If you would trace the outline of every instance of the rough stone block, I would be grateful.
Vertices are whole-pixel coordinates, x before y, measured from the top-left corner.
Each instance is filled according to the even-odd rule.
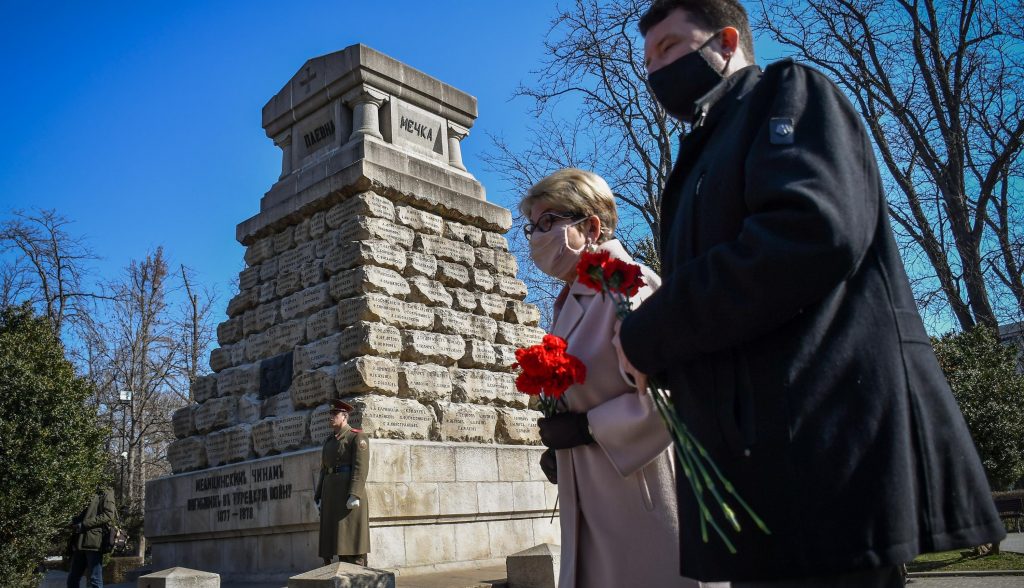
[[[404,349],[399,345],[403,361],[419,363],[433,363],[450,366],[455,364],[465,353],[466,343],[460,335],[448,335],[423,331],[407,330],[402,333],[401,341],[404,345]]]
[[[484,369],[489,368],[495,364],[496,358],[493,345],[485,341],[474,339],[466,340],[467,345],[465,355],[458,362],[459,367],[464,368],[479,368]]]
[[[244,290],[235,295],[228,303],[227,308],[227,313],[229,317],[237,317],[247,310],[254,308],[258,299],[258,289],[254,286],[252,289]]]
[[[280,302],[276,301],[267,304],[263,304],[254,309],[247,312],[243,315],[243,331],[247,334],[263,331],[269,328],[281,320],[280,307]]]
[[[324,268],[324,263],[323,259],[316,259],[302,266],[300,273],[300,281],[303,288],[309,288],[326,280],[326,274]]]
[[[481,292],[491,292],[494,288],[496,283],[494,276],[489,270],[477,268],[473,268],[471,271],[471,278],[470,285],[474,291]]]
[[[515,256],[510,252],[499,250],[495,250],[495,261],[494,266],[496,273],[507,276],[515,277],[518,272],[518,265]]]
[[[204,402],[210,398],[217,396],[217,375],[197,376],[191,385],[192,397],[195,402]]]
[[[560,546],[545,543],[511,555],[506,558],[506,571],[508,575],[508,588],[556,588],[560,572]]]
[[[498,322],[497,342],[519,348],[527,347],[539,344],[546,333],[540,328],[504,322]]]
[[[248,393],[238,397],[237,414],[237,421],[240,423],[254,423],[259,420],[262,415],[262,401],[259,395],[255,393]]]
[[[280,274],[277,278],[273,298],[280,298],[289,296],[303,289],[300,272],[291,272],[284,274]],[[274,281],[269,284],[275,284]]]
[[[293,413],[276,417],[273,421],[274,447],[279,452],[291,451],[310,444],[309,429],[309,423],[310,411],[298,411]]]
[[[470,266],[474,264],[475,257],[472,246],[459,242],[428,234],[416,234],[415,249],[439,259],[459,263]]]
[[[239,424],[232,427],[210,433],[206,439],[207,458],[210,465],[215,466],[230,463],[234,463],[250,459],[254,456],[251,431],[252,427],[250,424]]]
[[[210,368],[215,372],[220,372],[232,366],[232,361],[230,352],[230,348],[226,347],[211,349],[209,361]]]
[[[172,414],[172,428],[176,438],[181,439],[197,433],[195,424],[194,413],[197,405],[188,405],[175,410]]]
[[[452,304],[452,297],[440,282],[421,276],[415,276],[409,279],[410,292],[409,296],[409,300],[425,304],[429,306],[435,306],[450,307]]]
[[[246,291],[250,290],[258,285],[260,281],[260,266],[255,266],[253,267],[249,267],[239,272],[239,291]]]
[[[327,211],[326,218],[327,224],[332,228],[338,228],[346,219],[356,216],[371,216],[393,221],[395,217],[395,206],[391,201],[384,197],[371,192],[365,192],[355,195],[334,206]]]
[[[499,320],[504,318],[507,306],[506,300],[499,295],[488,293],[479,293],[477,296],[477,303],[475,313],[481,315],[490,317]]]
[[[242,329],[242,321],[241,317],[235,317],[220,324],[217,328],[217,335],[218,343],[223,346],[235,343],[242,339],[243,334]]]
[[[360,321],[373,322],[381,322],[406,328],[429,329],[434,325],[434,315],[433,310],[422,304],[398,300],[383,294],[372,293],[361,297],[344,299],[338,303],[337,314],[340,324],[346,326],[354,324]]]
[[[249,362],[254,362],[272,355],[270,331],[266,331],[250,335],[245,341],[244,349],[245,351],[245,360]]]
[[[395,210],[396,214],[396,218],[398,222],[420,233],[435,235],[441,235],[444,226],[444,222],[440,216],[407,206],[396,206]]]
[[[479,228],[452,221],[446,221],[444,229],[444,237],[451,240],[465,243],[473,247],[477,247],[481,245],[482,237],[482,232]]]
[[[321,446],[333,432],[331,424],[333,417],[330,412],[330,405],[323,404],[314,409],[310,415],[309,427],[311,443],[315,446]]]
[[[413,246],[415,232],[410,228],[382,219],[373,217],[357,216],[346,220],[339,229],[339,241],[348,241],[382,240],[409,249]]]
[[[466,266],[459,264],[442,260],[438,260],[438,265],[437,280],[446,286],[453,287],[466,287],[470,282],[470,269]]]
[[[299,373],[327,365],[338,364],[341,360],[341,351],[340,344],[342,340],[342,333],[338,333],[295,348],[293,359],[293,373]]]
[[[313,341],[338,333],[341,328],[338,319],[338,312],[337,308],[332,306],[312,314],[305,320],[306,340]]]
[[[484,247],[479,247],[474,249],[474,267],[488,270],[493,272],[497,270],[495,258],[495,250]]]
[[[356,408],[350,419],[353,427],[360,428],[372,438],[417,439],[425,440],[431,438],[431,431],[436,427],[436,418],[433,411],[414,400],[376,396],[359,396],[345,399]]]
[[[422,403],[428,403],[440,400],[450,400],[452,391],[452,384],[449,369],[438,365],[421,365],[413,363],[403,363],[398,368],[398,393],[400,397],[415,399]]]
[[[295,230],[295,226],[289,226],[280,231],[273,236],[275,253],[280,254],[290,249],[295,246],[294,236]]]
[[[309,218],[305,218],[295,226],[294,239],[296,244],[301,244],[310,240],[309,227],[310,222]]]
[[[342,241],[340,230],[333,230],[325,233],[312,241],[315,257],[321,261],[335,249],[338,243]]]
[[[503,235],[485,230],[482,235],[482,246],[492,249],[498,249],[507,251],[509,248],[507,239]]]
[[[253,266],[262,262],[270,258],[275,254],[272,236],[258,240],[245,250],[244,259],[248,266]]]
[[[342,330],[340,334],[340,357],[345,360],[364,355],[372,355],[390,357],[397,357],[402,350],[403,336],[397,328],[378,323],[359,322]]]
[[[395,576],[393,572],[338,562],[291,577],[288,581],[287,588],[392,588],[396,587]]]
[[[329,283],[322,283],[311,288],[300,291],[281,300],[281,315],[284,320],[289,320],[299,317],[304,317],[334,304]]]
[[[434,279],[437,272],[437,259],[431,256],[420,252],[410,251],[407,254],[407,263],[404,271],[404,275],[409,278],[417,276],[423,276],[429,279]]]
[[[461,288],[447,288],[448,291],[451,296],[453,301],[451,306],[456,310],[467,312],[475,312],[478,305],[477,296],[474,292]]]
[[[314,241],[310,241],[294,248],[282,254],[277,258],[278,264],[278,278],[285,274],[293,273],[299,274],[303,266],[317,259],[316,251],[317,243]]]
[[[365,266],[342,272],[333,276],[330,281],[330,291],[333,298],[338,300],[371,293],[381,293],[393,297],[404,297],[410,293],[410,284],[397,271],[373,266]]]
[[[259,421],[253,425],[251,430],[254,454],[261,457],[277,453],[274,445],[273,424],[274,418],[270,417]]]
[[[471,323],[470,319],[473,315],[463,312],[453,310],[449,308],[439,308],[432,308],[435,318],[431,326],[435,332],[449,334],[470,336]]]
[[[327,232],[326,217],[326,211],[318,211],[310,217],[309,231],[310,239],[315,239]]]
[[[516,375],[510,373],[500,372],[490,372],[494,374],[495,396],[495,403],[499,405],[515,408],[526,408],[531,397],[518,390],[515,383]]]
[[[216,574],[182,567],[174,567],[138,577],[137,588],[220,588],[220,576]]]
[[[440,440],[448,442],[469,442],[490,443],[494,442],[497,414],[494,408],[467,404],[440,401],[436,403],[438,416]]]
[[[218,375],[217,384],[218,396],[238,395],[259,390],[259,363],[252,363],[226,369]]]
[[[403,271],[406,264],[405,250],[386,241],[374,240],[366,241],[350,241],[342,242],[329,254],[325,258],[325,271],[329,274],[334,274],[357,266],[372,265],[388,268],[399,272]]]
[[[540,312],[537,306],[517,300],[508,300],[504,317],[504,320],[507,322],[532,326],[538,326],[540,319]]]
[[[542,412],[531,410],[521,410],[501,407],[496,409],[498,414],[496,432],[496,438],[499,443],[511,445],[536,445],[540,444],[539,430],[537,426],[537,420],[543,416]]]
[[[237,413],[238,405],[237,397],[229,396],[221,398],[213,398],[199,405],[195,411],[194,416],[196,430],[201,434],[206,434],[214,430],[228,427],[237,423],[238,417]]]
[[[193,436],[174,441],[169,444],[167,450],[167,456],[173,472],[177,473],[205,468],[207,464],[205,445],[205,438],[201,436]]]
[[[452,374],[452,380],[453,386],[452,401],[462,403],[489,404],[496,400],[497,373],[476,369],[453,369]]]
[[[290,391],[286,391],[267,398],[264,402],[262,416],[269,417],[283,415],[291,413],[295,411],[294,406],[292,403]]]
[[[503,296],[517,300],[521,300],[525,298],[528,292],[526,284],[517,278],[504,275],[498,275],[496,282],[496,292]]]
[[[339,396],[346,396],[360,394],[378,394],[386,396],[394,396],[398,394],[399,386],[398,369],[394,361],[384,358],[369,356],[363,356],[345,362],[338,366],[336,374],[335,385]]]
[[[314,407],[337,397],[337,390],[335,384],[335,378],[339,368],[333,365],[329,365],[300,373],[294,378],[290,391],[292,398],[292,404],[297,408]]]
[[[298,318],[293,320],[277,324],[267,331],[269,342],[269,353],[263,357],[291,352],[295,346],[306,342],[306,327],[307,319],[303,318]]]
[[[495,344],[494,348],[496,360],[495,367],[504,371],[511,371],[513,366],[517,361],[515,354],[515,347],[511,345],[499,344]]]
[[[278,258],[274,257],[264,262],[259,266],[260,270],[260,282],[266,282],[276,278],[278,271]]]
[[[241,341],[225,348],[229,353],[231,365],[239,365],[246,363],[248,355],[248,345],[246,341]]]

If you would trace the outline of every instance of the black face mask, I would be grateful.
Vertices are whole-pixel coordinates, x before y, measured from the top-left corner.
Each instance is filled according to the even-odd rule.
[[[707,93],[724,79],[722,73],[713,68],[703,55],[702,50],[719,35],[716,33],[696,50],[649,74],[648,82],[655,98],[669,114],[686,123],[692,123],[696,101]]]

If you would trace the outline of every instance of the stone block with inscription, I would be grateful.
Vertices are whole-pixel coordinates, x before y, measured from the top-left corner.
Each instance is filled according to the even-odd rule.
[[[489,443],[494,442],[497,419],[497,413],[495,408],[471,404],[439,401],[437,405],[440,439],[446,441]]]
[[[442,283],[422,276],[414,276],[408,280],[411,291],[409,295],[409,300],[432,306],[450,307],[452,304],[452,297]]]
[[[369,395],[365,396],[349,397],[344,399],[354,406],[355,410],[350,418],[353,427],[360,428],[370,436],[374,438],[405,439],[430,439],[436,424],[434,412],[422,404],[414,400]]]
[[[194,416],[196,405],[187,405],[172,412],[172,427],[175,437],[179,439],[187,437],[196,433],[196,428]]]
[[[507,239],[501,234],[490,231],[483,231],[482,236],[482,243],[484,247],[492,249],[507,251],[509,248]]]
[[[422,276],[432,280],[436,275],[438,267],[437,258],[420,252],[410,251],[407,254],[407,263],[404,272],[404,276],[408,278],[418,276]]]
[[[448,366],[455,365],[465,353],[466,345],[465,341],[461,336],[413,330],[402,331],[401,340],[404,345],[404,349],[400,347],[403,361],[419,363],[434,363]]]
[[[517,300],[521,300],[525,298],[527,294],[527,285],[522,281],[513,277],[505,275],[498,275],[496,281],[496,292],[505,297]]]
[[[174,441],[169,444],[167,450],[167,457],[173,472],[177,473],[205,468],[208,464],[206,453],[204,436],[193,436]]]
[[[504,321],[512,323],[521,324],[531,326],[538,326],[540,319],[540,312],[537,306],[532,304],[523,302],[519,300],[508,300],[506,310],[504,317]]]
[[[299,273],[301,283],[303,288],[309,288],[325,281],[326,275],[323,259],[315,259],[303,265]]]
[[[310,444],[309,431],[309,423],[310,411],[297,411],[293,413],[276,417],[273,420],[274,448],[279,452],[291,451]]]
[[[542,329],[523,325],[504,322],[499,322],[496,342],[519,348],[532,346],[540,343],[545,333]]]
[[[438,269],[436,277],[443,285],[451,287],[465,287],[470,283],[471,277],[470,268],[460,264],[443,260],[438,260]]]
[[[504,344],[495,344],[493,347],[496,359],[495,368],[505,371],[511,371],[513,365],[517,363],[517,360],[515,354],[516,347]]]
[[[314,287],[299,291],[281,300],[281,314],[283,319],[287,321],[297,317],[305,317],[315,312],[325,308],[333,304],[329,283],[322,283]]]
[[[239,290],[242,292],[251,290],[260,283],[260,276],[261,270],[260,265],[243,269],[239,274]]]
[[[347,220],[338,228],[338,235],[339,241],[353,241],[382,240],[406,249],[412,249],[416,233],[409,227],[396,224],[387,220],[373,217],[357,216]]]
[[[262,416],[268,417],[288,414],[295,411],[292,401],[290,391],[286,391],[269,397],[264,402]]]
[[[492,344],[478,339],[468,339],[466,342],[466,353],[458,362],[458,366],[462,368],[471,368],[488,369],[493,367],[497,363],[497,358]]]
[[[285,274],[280,274],[276,280],[267,284],[274,286],[273,298],[278,298],[287,297],[303,289],[300,272],[290,272]],[[261,297],[261,303],[264,302],[262,295]]]
[[[252,424],[239,424],[232,427],[210,433],[206,438],[207,459],[211,465],[218,465],[243,461],[250,459],[254,456],[252,438]]]
[[[230,346],[226,347],[213,348],[210,353],[209,366],[215,372],[220,372],[232,366],[232,360],[230,350]]]
[[[254,392],[259,390],[259,362],[252,363],[226,369],[218,374],[217,383],[217,388],[218,396],[240,395],[250,392]]]
[[[371,293],[379,293],[394,297],[405,297],[411,291],[409,282],[400,274],[394,270],[372,266],[365,266],[342,272],[333,276],[330,281],[330,291],[333,298],[339,300]]]
[[[501,407],[496,409],[497,415],[496,440],[500,443],[515,445],[537,445],[541,444],[537,420],[544,415],[540,411],[516,409]]]
[[[273,422],[275,417],[270,417],[259,421],[253,425],[251,430],[253,449],[256,455],[261,457],[277,453],[274,445]]]
[[[444,227],[444,221],[440,216],[408,206],[395,206],[396,221],[420,233],[436,235],[441,235]]]
[[[329,274],[334,274],[357,266],[372,265],[386,268],[401,272],[406,264],[406,253],[404,249],[381,240],[367,240],[342,242],[324,259],[325,271]]]
[[[331,424],[333,417],[330,411],[330,405],[325,404],[319,406],[310,413],[309,428],[311,442],[313,446],[321,446],[325,441],[333,432]]]
[[[253,423],[259,420],[262,415],[262,406],[263,402],[258,393],[247,393],[237,398],[237,421],[240,423]]]
[[[220,324],[217,328],[217,339],[219,344],[223,346],[238,342],[243,337],[242,320],[240,317],[235,317]]]
[[[338,333],[295,348],[293,356],[293,373],[297,374],[320,367],[339,363],[341,359],[341,349],[342,333]]]
[[[280,323],[269,329],[269,355],[275,355],[283,353],[291,352],[295,346],[304,343],[308,340],[306,336],[307,331],[306,327],[307,323],[307,319],[303,318],[298,318],[293,320]]]
[[[339,366],[328,365],[319,368],[298,373],[293,380],[290,390],[293,405],[297,408],[314,407],[337,397],[337,392],[335,381]]]
[[[218,398],[212,398],[201,404],[195,409],[194,418],[196,430],[201,434],[205,434],[217,429],[225,428],[238,422],[238,398],[233,396]]]
[[[477,293],[461,288],[448,288],[447,290],[452,299],[451,307],[457,310],[467,312],[475,312],[478,306]]]
[[[210,398],[217,396],[217,375],[207,375],[205,376],[197,376],[193,381],[191,388],[192,396],[195,401],[199,403],[204,402]]]
[[[465,243],[473,247],[477,247],[481,245],[482,237],[482,230],[477,227],[453,221],[450,221],[445,224],[444,237],[451,240]]]
[[[460,403],[489,404],[494,402],[497,397],[498,373],[479,369],[453,369],[452,374],[453,389],[452,400]]]
[[[250,266],[259,264],[275,255],[273,237],[266,237],[257,241],[248,247],[244,255],[245,262]]]
[[[373,355],[389,357],[397,357],[402,350],[403,340],[402,333],[396,328],[385,324],[368,322],[359,322],[345,328],[339,335],[340,339],[340,357],[346,360],[363,355]]]
[[[434,324],[434,314],[432,309],[423,304],[403,301],[383,294],[371,293],[363,296],[341,300],[337,306],[337,314],[341,325],[348,326],[361,322],[381,322],[405,328],[424,329],[430,329]]]
[[[465,243],[448,239],[434,235],[424,234],[416,234],[415,249],[439,259],[458,263],[470,266],[474,265],[475,257],[473,247]]]
[[[517,389],[515,382],[516,378],[515,374],[503,372],[492,372],[495,389],[495,404],[516,408],[526,408],[531,397]]]
[[[486,293],[482,292],[477,295],[477,303],[475,313],[483,316],[487,316],[500,321],[505,315],[507,307],[507,301],[498,294]]]
[[[395,361],[387,358],[370,356],[363,356],[346,361],[337,367],[335,385],[339,396],[347,396],[361,394],[378,394],[386,396],[394,396],[398,394],[399,387],[398,378],[398,369]]]
[[[338,312],[336,307],[332,306],[310,315],[305,322],[306,336],[306,340],[311,341],[315,341],[340,332],[341,328],[338,319]]]
[[[449,369],[438,365],[427,364],[403,363],[398,367],[398,393],[401,397],[414,399],[426,404],[439,400],[450,400],[452,391],[452,383]]]
[[[395,214],[396,208],[392,202],[386,198],[372,192],[361,192],[335,205],[327,211],[325,220],[330,228],[338,228],[346,219],[358,216],[371,216],[391,221],[395,220]]]

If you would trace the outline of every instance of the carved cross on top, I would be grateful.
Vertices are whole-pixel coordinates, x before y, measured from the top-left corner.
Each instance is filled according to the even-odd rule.
[[[308,65],[305,69],[305,72],[303,78],[299,80],[299,84],[306,87],[306,93],[308,94],[311,89],[310,83],[317,75],[316,71],[311,73],[311,69]]]

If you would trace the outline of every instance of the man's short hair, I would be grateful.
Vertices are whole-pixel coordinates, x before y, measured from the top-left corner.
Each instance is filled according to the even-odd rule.
[[[712,32],[716,32],[727,26],[735,27],[739,32],[741,45],[749,61],[753,63],[755,59],[751,29],[747,12],[738,0],[654,0],[649,8],[639,21],[639,28],[642,35],[646,36],[649,30],[663,20],[674,10],[681,9],[687,12],[696,24]]]

